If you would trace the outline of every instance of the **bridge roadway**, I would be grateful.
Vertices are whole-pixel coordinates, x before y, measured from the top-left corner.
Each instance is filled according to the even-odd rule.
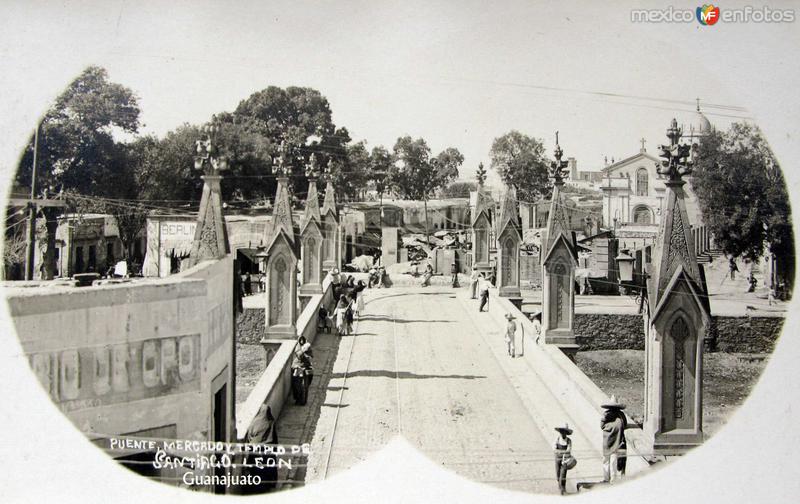
[[[507,357],[499,325],[488,313],[477,313],[477,301],[468,300],[466,290],[433,287],[366,290],[366,312],[356,324],[355,334],[340,338],[322,334],[314,344],[317,375],[308,406],[288,406],[278,423],[278,433],[289,434],[293,442],[310,442],[312,452],[304,466],[292,476],[297,484],[323,479],[363,461],[399,433],[436,463],[467,478],[507,489],[541,493],[557,493],[552,450],[555,424],[568,420],[566,412],[524,360]],[[569,476],[596,477],[600,475],[600,461],[581,459],[582,447],[589,444],[578,431],[572,439],[580,467]],[[575,481],[572,477],[567,489],[575,492]]]

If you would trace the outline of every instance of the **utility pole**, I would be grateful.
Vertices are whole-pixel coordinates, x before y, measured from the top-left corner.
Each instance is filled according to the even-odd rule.
[[[26,242],[25,280],[33,280],[34,274],[36,216],[38,209],[34,201],[36,194],[37,160],[38,150],[38,135],[40,126],[38,122],[34,134],[34,144],[32,170],[31,189],[30,196],[31,200],[28,204],[28,233]]]

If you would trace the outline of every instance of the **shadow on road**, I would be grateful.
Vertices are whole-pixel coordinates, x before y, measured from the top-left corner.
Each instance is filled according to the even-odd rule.
[[[463,375],[453,374],[449,375],[435,374],[419,374],[403,371],[396,372],[389,370],[359,370],[355,371],[351,371],[346,374],[347,378],[362,377],[381,377],[407,379],[433,379],[437,378],[446,379],[465,379],[469,380],[476,379],[483,379],[487,377],[483,375]],[[333,373],[330,378],[344,378],[344,373]]]
[[[419,323],[457,323],[457,321],[449,320],[425,319],[400,319],[394,318],[390,316],[380,315],[366,315],[362,316],[360,320],[365,321],[386,321],[400,324]],[[366,334],[372,334],[370,333],[363,333]]]

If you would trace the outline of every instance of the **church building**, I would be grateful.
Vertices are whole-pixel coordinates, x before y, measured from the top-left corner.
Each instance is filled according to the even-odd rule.
[[[635,228],[645,231],[651,228],[653,233],[657,231],[666,202],[665,198],[666,190],[663,177],[657,173],[656,165],[661,162],[660,158],[648,152],[647,152],[644,139],[638,153],[611,164],[603,169],[604,174],[600,187],[603,194],[603,204],[602,217],[604,226],[613,229],[624,227]],[[710,130],[712,126],[700,109],[698,104],[696,112],[691,116],[688,124],[683,125],[684,141],[698,144]],[[702,221],[696,196],[691,187],[691,177],[687,177],[690,183],[685,186],[688,217],[692,225],[699,226]]]

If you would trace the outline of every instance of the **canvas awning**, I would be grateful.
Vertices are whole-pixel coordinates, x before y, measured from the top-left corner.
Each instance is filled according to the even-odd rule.
[[[188,257],[190,254],[192,246],[191,242],[186,243],[176,244],[172,246],[166,246],[163,248],[165,257],[173,256],[179,258]]]

